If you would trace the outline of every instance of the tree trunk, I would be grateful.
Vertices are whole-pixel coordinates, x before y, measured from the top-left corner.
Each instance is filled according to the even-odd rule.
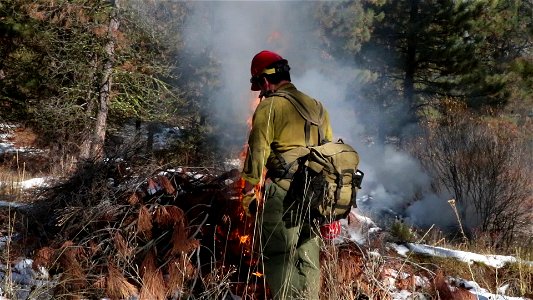
[[[405,65],[404,93],[404,98],[413,110],[414,96],[414,78],[416,70],[417,64],[416,58],[417,44],[417,35],[419,0],[410,0],[410,13],[408,26],[407,39],[407,49]]]
[[[106,54],[106,58],[100,82],[100,88],[98,94],[98,110],[96,116],[95,126],[92,135],[90,138],[90,150],[88,154],[82,152],[79,156],[83,159],[87,159],[97,161],[103,160],[104,156],[104,147],[107,125],[108,109],[112,86],[112,76],[115,58],[116,33],[119,26],[119,22],[117,18],[117,11],[119,7],[119,0],[114,1],[114,6],[108,26],[108,41],[105,47]],[[86,158],[82,156],[86,154]],[[82,145],[86,147],[88,145]]]
[[[83,141],[79,148],[80,148],[79,156],[81,160],[85,160],[89,159],[91,153],[92,137],[92,128],[93,130],[92,124],[87,124],[84,133],[88,136],[85,136]],[[87,91],[86,100],[87,98],[86,115],[87,120],[91,120],[94,113],[96,103],[92,96],[93,91],[89,88]],[[96,72],[98,68],[98,59],[96,54],[94,54],[91,60],[91,75],[90,73],[91,82],[96,81]]]

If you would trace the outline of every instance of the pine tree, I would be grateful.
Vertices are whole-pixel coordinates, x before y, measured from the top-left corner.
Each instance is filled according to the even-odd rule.
[[[488,106],[500,107],[506,104],[509,94],[508,85],[511,72],[509,63],[524,55],[524,50],[531,47],[531,35],[526,33],[528,17],[523,1],[432,1],[404,0],[402,1],[388,1],[383,5],[369,5],[378,13],[384,15],[383,21],[374,23],[375,27],[371,39],[363,45],[356,58],[358,63],[378,75],[378,80],[372,84],[367,85],[366,92],[362,98],[367,100],[376,99],[382,109],[379,113],[396,112],[403,112],[403,118],[395,118],[397,122],[384,129],[385,135],[391,134],[397,135],[401,132],[391,132],[392,128],[399,128],[403,125],[417,123],[421,109],[432,103],[438,108],[439,99],[451,98],[464,102],[474,109]]]
[[[2,55],[6,57],[1,66],[4,76],[1,96],[13,116],[20,120],[23,116],[46,140],[56,142],[67,153],[77,155],[78,151],[77,145],[82,145],[82,158],[101,158],[105,134],[110,126],[116,126],[128,118],[153,119],[156,115],[162,119],[176,118],[172,115],[181,101],[176,92],[169,84],[170,76],[169,52],[156,33],[160,30],[150,18],[140,18],[140,6],[145,9],[154,3],[139,1],[126,1],[121,8],[114,6],[108,1],[55,1],[43,0],[37,1],[15,0],[2,3],[0,12],[8,22],[3,23],[2,30],[6,32],[3,37]]]

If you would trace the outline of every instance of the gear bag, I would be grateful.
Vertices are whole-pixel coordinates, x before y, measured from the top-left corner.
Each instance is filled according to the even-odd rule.
[[[306,154],[295,160],[287,158],[286,154],[277,155],[284,164],[285,178],[292,178],[284,203],[285,210],[292,213],[285,214],[285,221],[290,222],[298,221],[303,219],[310,220],[323,224],[345,218],[356,204],[356,194],[361,185],[364,173],[357,169],[359,162],[359,156],[355,149],[341,140],[337,142],[322,141],[323,116],[318,117],[319,121],[309,119],[308,110],[292,95],[282,92],[277,92],[272,95],[285,97],[294,105],[306,122],[305,130],[307,148],[289,151],[289,157],[293,151]],[[309,145],[309,128],[314,125],[318,127],[320,145]],[[324,110],[320,108],[320,115]]]

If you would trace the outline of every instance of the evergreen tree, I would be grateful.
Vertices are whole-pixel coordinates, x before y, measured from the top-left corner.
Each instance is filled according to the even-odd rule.
[[[343,1],[319,3],[316,9],[316,16],[320,26],[319,28],[321,37],[323,38],[326,51],[335,57],[335,59],[353,61],[355,56],[359,53],[363,44],[371,38],[374,23],[382,20],[384,14],[376,12],[374,7],[378,7],[383,4],[384,0],[367,0],[363,1]]]
[[[39,67],[40,58],[32,48],[26,45],[26,41],[33,38],[35,31],[35,23],[31,18],[18,14],[22,8],[22,2],[14,0],[8,0],[0,2],[0,58],[0,102],[0,106],[2,110],[2,118],[9,119],[13,117],[23,120],[28,117],[29,111],[25,103],[27,98],[36,98],[35,93],[36,88],[40,79],[39,73],[35,72]]]
[[[76,145],[88,146],[81,141],[97,141],[92,138],[97,131],[99,145],[81,154],[85,157],[98,157],[108,125],[113,126],[128,118],[152,119],[156,114],[162,119],[172,116],[180,100],[168,83],[169,75],[168,52],[158,35],[158,29],[149,18],[140,18],[140,7],[147,8],[154,3],[139,1],[125,1],[123,7],[115,7],[108,1],[43,1],[14,0],[3,2],[0,12],[6,21],[2,22],[3,38],[6,42],[1,49],[4,58],[1,68],[4,74],[1,96],[12,116],[29,120],[34,127],[40,131],[45,139],[58,142],[65,151],[76,154],[79,150]],[[94,123],[99,111],[101,119],[98,124]],[[108,109],[110,114],[101,114]],[[107,123],[108,117],[113,122]],[[25,112],[23,117],[19,111]]]
[[[429,1],[411,0],[389,1],[383,3],[374,1],[354,2],[342,2],[333,7],[342,7],[330,21],[324,23],[324,27],[332,29],[327,34],[344,42],[344,47],[335,49],[346,57],[352,55],[355,62],[369,75],[362,91],[354,91],[352,97],[369,104],[368,110],[360,115],[369,123],[379,115],[380,119],[388,120],[381,127],[378,134],[382,140],[388,135],[403,135],[401,129],[410,124],[416,126],[422,110],[432,104],[442,112],[439,99],[451,98],[462,101],[472,108],[501,107],[507,103],[512,85],[511,78],[525,78],[518,74],[528,69],[525,57],[531,53],[531,5],[523,1],[504,0],[487,2],[483,1]],[[369,24],[355,23],[352,17],[343,21],[342,15],[351,11],[368,12],[373,14],[359,14],[359,20],[369,20],[368,15],[384,17],[373,18],[371,36],[367,42],[364,28],[369,28]]]

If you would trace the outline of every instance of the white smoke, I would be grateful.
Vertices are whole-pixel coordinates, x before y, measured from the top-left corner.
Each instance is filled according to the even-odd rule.
[[[428,225],[435,223],[444,225],[453,220],[451,210],[444,199],[431,193],[429,187],[430,181],[416,160],[406,153],[400,152],[391,146],[374,144],[370,146],[363,141],[362,134],[366,126],[375,126],[385,120],[375,120],[375,124],[362,124],[358,121],[356,112],[361,109],[361,104],[347,98],[347,90],[358,90],[353,85],[354,79],[360,71],[357,67],[324,56],[320,49],[320,42],[316,34],[316,26],[313,9],[317,2],[309,1],[254,1],[250,2],[240,1],[197,2],[194,6],[193,14],[188,16],[185,33],[185,44],[192,52],[210,49],[219,60],[220,66],[219,78],[222,88],[212,95],[213,115],[224,116],[226,122],[246,122],[251,98],[249,78],[250,61],[257,52],[266,49],[278,52],[289,61],[293,83],[302,91],[322,101],[329,112],[335,137],[340,138],[356,147],[361,157],[360,167],[365,173],[361,194],[373,199],[360,204],[362,208],[366,208],[376,214],[380,211],[391,211],[417,224]],[[326,61],[329,67],[336,71],[332,74],[325,74],[323,70],[317,67]],[[244,134],[240,140],[244,144],[247,137]],[[413,203],[416,195],[418,201]]]

